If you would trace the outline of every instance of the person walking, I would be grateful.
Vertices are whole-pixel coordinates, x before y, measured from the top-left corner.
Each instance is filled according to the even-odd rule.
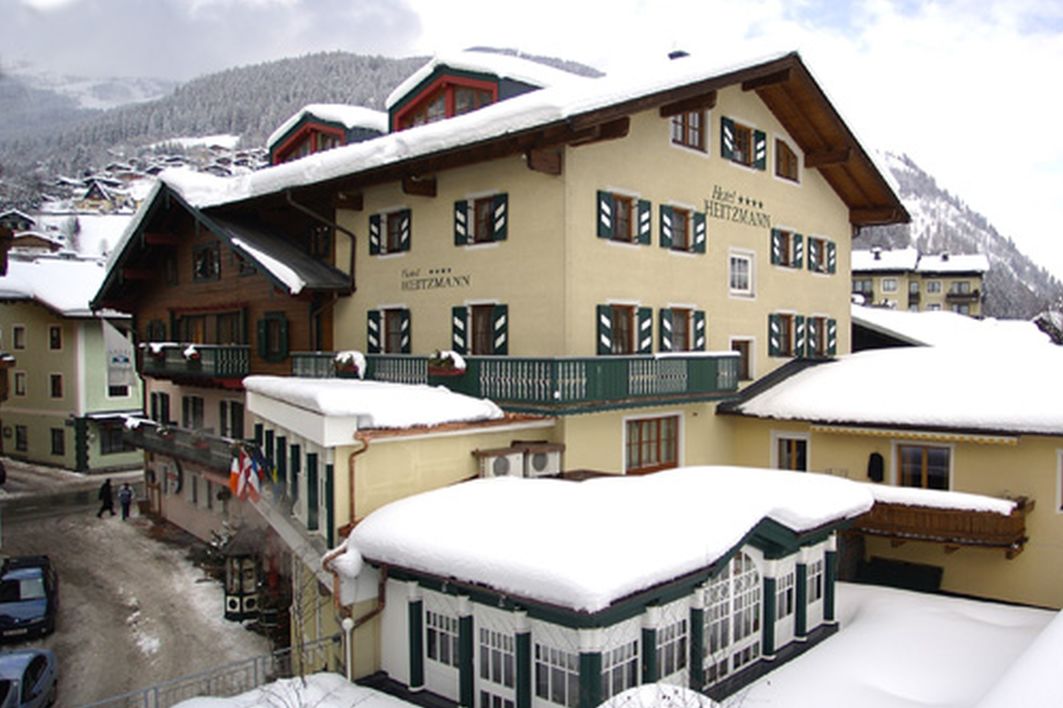
[[[128,519],[130,515],[130,509],[134,494],[133,490],[128,482],[123,484],[118,493],[118,497],[121,509],[121,517],[123,521]]]
[[[98,499],[102,503],[96,517],[100,518],[105,511],[109,511],[112,516],[116,515],[113,504],[113,492],[110,478],[108,478],[101,486],[98,493]]]

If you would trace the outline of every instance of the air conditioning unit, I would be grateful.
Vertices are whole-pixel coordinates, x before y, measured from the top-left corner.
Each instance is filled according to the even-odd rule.
[[[525,447],[524,456],[524,477],[530,477],[553,476],[561,473],[561,448],[557,446],[548,446],[536,447]]]
[[[480,466],[480,476],[485,478],[510,476],[521,477],[524,473],[524,449],[510,448],[501,449],[477,451],[473,453],[478,457]]]

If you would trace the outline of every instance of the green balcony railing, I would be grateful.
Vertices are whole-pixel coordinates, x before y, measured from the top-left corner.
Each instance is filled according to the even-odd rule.
[[[163,426],[150,421],[144,421],[138,427],[123,429],[123,439],[126,443],[149,452],[169,456],[185,461],[192,461],[218,471],[228,471],[233,454],[234,440],[216,435],[209,431],[192,430],[169,425]]]
[[[215,345],[197,344],[190,348],[188,344],[177,343],[157,344],[152,343],[145,346],[141,351],[141,374],[163,378],[172,376],[214,378],[241,378],[249,374],[249,347],[245,345]]]
[[[370,380],[410,384],[423,384],[428,382],[428,357],[421,356],[380,354],[367,356],[365,379]],[[331,352],[295,352],[291,354],[293,376],[312,378],[356,378],[357,374],[354,370],[335,361],[335,354]]]

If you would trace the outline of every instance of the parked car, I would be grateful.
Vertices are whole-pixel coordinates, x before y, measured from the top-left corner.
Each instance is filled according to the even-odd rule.
[[[48,557],[42,555],[7,558],[0,567],[0,641],[10,642],[43,636],[54,631],[59,602],[58,589],[58,578]]]
[[[0,653],[0,708],[37,708],[54,704],[56,700],[58,687],[58,670],[56,657],[53,652],[47,649],[27,649]]]

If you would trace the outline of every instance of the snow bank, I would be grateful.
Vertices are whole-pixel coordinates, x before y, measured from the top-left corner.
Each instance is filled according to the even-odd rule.
[[[1063,612],[1057,614],[1044,630],[1009,667],[1000,680],[977,705],[977,708],[1011,708],[1016,705],[1025,708],[1057,708],[1063,705],[1063,684],[1059,680],[1060,659],[1063,655]]]
[[[675,685],[662,683],[652,683],[633,687],[624,691],[601,704],[601,708],[713,708],[720,705],[708,697],[691,689]]]
[[[939,490],[905,487],[871,483],[866,483],[877,502],[934,508],[994,512],[1003,515],[1009,515],[1018,506],[1015,501],[975,494]]]
[[[493,478],[475,480],[400,500],[373,512],[352,531],[351,542],[366,559],[489,586],[496,590],[581,610],[598,611],[624,596],[708,566],[738,544],[766,516],[798,532],[861,514],[871,508],[873,500],[865,485],[823,475],[804,475],[775,470],[731,467],[687,467],[641,477],[608,477],[579,482],[550,479]]]
[[[350,379],[324,379],[266,376],[251,376],[244,379],[245,390],[294,405],[325,416],[357,417],[359,429],[376,428],[404,428],[501,419],[504,414],[493,402],[451,392],[447,388]]]
[[[332,673],[318,673],[301,678],[283,679],[231,698],[200,697],[180,702],[174,708],[250,708],[260,706],[314,706],[318,708],[349,708],[354,705],[363,708],[410,708],[414,705],[372,689],[349,682],[342,676]]]

